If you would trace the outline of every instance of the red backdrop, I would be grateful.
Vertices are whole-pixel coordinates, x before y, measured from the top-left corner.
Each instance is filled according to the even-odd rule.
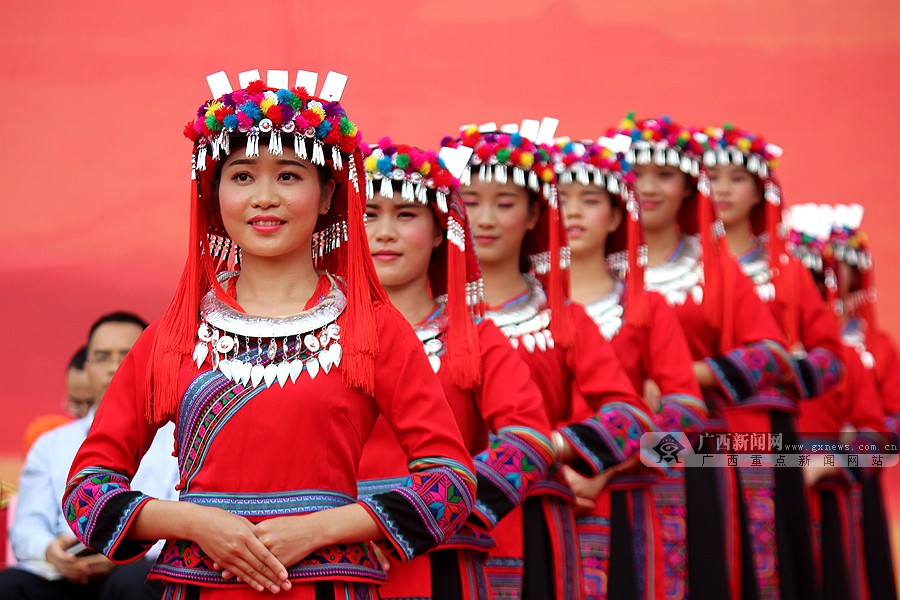
[[[894,0],[760,0],[750,3],[697,0],[687,4],[663,0],[489,0],[424,0],[408,2],[189,2],[169,0],[155,3],[3,1],[0,28],[0,115],[4,116],[0,149],[4,218],[0,219],[0,310],[2,329],[0,453],[19,453],[24,426],[38,414],[57,410],[64,393],[63,367],[96,315],[115,309],[129,309],[155,320],[164,309],[180,271],[186,245],[189,147],[180,130],[208,94],[204,75],[224,68],[233,76],[246,69],[337,70],[351,75],[343,103],[369,140],[389,133],[396,139],[433,147],[461,123],[557,116],[561,135],[595,136],[631,109],[642,115],[669,113],[683,122],[719,124],[727,120],[763,134],[786,149],[780,172],[789,201],[863,202],[880,269],[881,316],[889,330],[900,332],[900,317],[891,310],[900,292],[892,266],[900,256],[900,238],[893,220],[896,180],[893,148],[900,136],[900,121],[894,117],[900,62],[900,5]]]

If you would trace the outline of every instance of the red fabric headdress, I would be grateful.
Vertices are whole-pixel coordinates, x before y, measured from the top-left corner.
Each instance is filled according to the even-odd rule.
[[[459,179],[454,173],[461,173],[471,155],[471,148],[442,148],[440,153],[422,150],[408,145],[395,144],[388,138],[383,138],[379,143],[368,148],[365,163],[367,181],[366,196],[373,199],[376,193],[386,198],[394,198],[397,194],[404,201],[429,205],[445,234],[444,239],[432,254],[429,270],[429,283],[434,299],[446,297],[447,329],[447,360],[454,384],[463,389],[470,389],[481,382],[481,362],[477,334],[473,319],[483,313],[483,291],[480,271],[468,222],[459,194]]]
[[[179,285],[157,331],[149,366],[147,417],[158,422],[177,408],[177,375],[183,356],[190,355],[197,333],[199,304],[202,296],[212,289],[225,302],[233,303],[218,282],[216,275],[239,264],[240,251],[225,231],[213,197],[218,162],[229,154],[233,136],[241,136],[248,156],[258,155],[260,142],[268,138],[268,153],[281,154],[284,144],[291,144],[298,156],[330,170],[337,183],[329,213],[319,217],[312,240],[314,266],[335,276],[344,284],[348,303],[338,322],[351,325],[341,328],[344,353],[343,372],[346,384],[372,394],[374,386],[374,361],[378,351],[373,302],[387,300],[374,272],[363,223],[365,173],[362,168],[361,135],[338,102],[347,77],[330,71],[317,98],[313,94],[317,78],[314,73],[298,71],[296,88],[288,89],[287,71],[268,71],[269,85],[262,82],[257,71],[241,73],[242,88],[234,91],[224,71],[207,77],[213,97],[198,108],[197,117],[186,125],[184,133],[194,144],[192,159],[191,216],[188,255]]]

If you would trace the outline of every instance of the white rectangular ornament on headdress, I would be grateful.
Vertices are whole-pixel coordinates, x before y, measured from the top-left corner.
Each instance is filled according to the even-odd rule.
[[[309,95],[315,96],[318,77],[318,73],[304,70],[298,70],[295,83],[296,87],[305,89]]]
[[[444,162],[446,169],[456,178],[460,178],[473,153],[473,149],[467,146],[460,146],[455,148],[447,147],[442,147],[439,152],[439,156]]]
[[[535,141],[540,127],[540,122],[533,119],[526,119],[522,121],[519,132],[522,137],[533,142]]]
[[[233,89],[227,75],[224,70],[208,75],[207,78],[208,85],[212,94],[212,98],[220,98],[226,94],[232,93]]]
[[[339,102],[342,95],[349,76],[336,72],[330,71],[327,75],[323,84],[319,97],[323,100],[334,102]]]
[[[485,133],[486,132],[493,132],[497,131],[497,126],[496,122],[489,122],[483,124],[478,127],[479,132]]]
[[[513,134],[517,133],[519,129],[519,125],[516,123],[508,123],[510,124],[505,124],[500,127],[500,132],[508,134]]]
[[[289,88],[289,75],[287,70],[267,70],[267,86],[277,90]]]
[[[559,120],[551,117],[544,117],[541,122],[537,134],[533,141],[537,145],[547,144],[551,143],[559,124]]]
[[[248,87],[250,83],[254,81],[261,80],[261,76],[258,70],[252,70],[239,73],[239,83],[242,89]]]

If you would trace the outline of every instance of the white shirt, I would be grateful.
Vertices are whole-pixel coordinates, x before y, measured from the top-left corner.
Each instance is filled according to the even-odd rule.
[[[63,576],[46,558],[46,550],[54,538],[62,534],[73,534],[60,507],[71,466],[78,450],[86,438],[94,417],[94,410],[86,416],[45,433],[36,440],[27,456],[20,478],[15,519],[10,529],[10,541],[19,567],[49,579],[59,579]],[[171,455],[174,445],[174,424],[169,423],[158,431],[132,482],[133,488],[153,497],[165,500],[177,500],[175,486],[179,479],[176,458]],[[158,555],[162,545],[161,541],[147,553],[152,557]]]

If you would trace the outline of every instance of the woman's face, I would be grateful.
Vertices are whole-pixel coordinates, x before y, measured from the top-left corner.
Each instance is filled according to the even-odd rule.
[[[666,228],[676,223],[679,210],[683,202],[690,197],[693,192],[692,186],[689,185],[688,176],[675,167],[652,164],[645,165],[634,165],[633,169],[636,179],[635,188],[641,204],[645,231],[651,232]]]
[[[318,216],[329,211],[334,183],[321,184],[318,169],[309,161],[297,158],[292,148],[285,147],[284,155],[272,155],[265,151],[255,158],[248,158],[240,151],[232,152],[223,164],[218,185],[218,199],[223,224],[229,236],[241,249],[244,257],[283,258],[295,255],[299,258],[311,258],[311,239]]]
[[[472,184],[462,187],[461,194],[471,224],[477,256],[481,264],[487,264],[518,260],[525,234],[537,224],[540,208],[537,203],[531,203],[526,189],[512,182],[502,183],[481,181],[477,176],[473,176]]]
[[[586,185],[576,182],[559,185],[560,202],[568,235],[569,245],[574,256],[581,256],[604,252],[607,236],[618,227],[622,218],[621,208],[615,207],[607,190],[595,185]]]
[[[427,276],[433,249],[439,245],[443,238],[442,233],[436,222],[431,209],[425,205],[386,198],[376,195],[374,199],[368,201],[366,212],[366,228],[370,250],[379,280],[386,289],[406,285]]]
[[[708,172],[714,204],[718,216],[727,228],[749,221],[750,215],[754,206],[762,201],[762,194],[758,178],[741,166],[733,165],[723,165],[708,168]]]

